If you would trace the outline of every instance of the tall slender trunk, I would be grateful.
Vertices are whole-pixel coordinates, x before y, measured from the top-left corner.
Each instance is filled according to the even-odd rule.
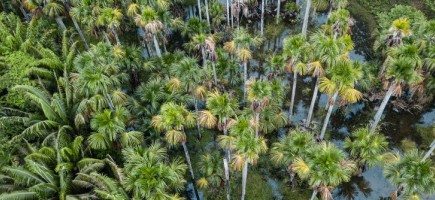
[[[103,95],[105,96],[105,97],[108,103],[109,107],[111,110],[112,111],[116,110],[115,109],[112,99],[109,94],[108,95],[105,91]]]
[[[280,13],[281,0],[278,0],[277,5],[276,21],[276,25],[277,24],[279,23]]]
[[[197,0],[198,8],[199,17],[202,21],[201,7],[201,3],[200,0]]]
[[[20,2],[20,7],[19,8],[23,15],[25,20],[29,20],[29,15],[24,8],[23,4],[21,3]]]
[[[305,123],[305,127],[309,127],[311,122],[311,120],[313,113],[314,108],[318,93],[318,88],[320,80],[320,78],[321,77],[317,76],[316,82],[314,90],[313,95],[310,106],[308,114],[308,116]]]
[[[320,140],[323,140],[326,130],[327,126],[328,126],[329,120],[332,113],[333,108],[337,97],[338,95],[338,89],[334,94],[332,98],[330,104],[328,101],[329,105],[329,106],[327,114],[325,118],[323,126],[321,131]]]
[[[62,22],[62,18],[60,16],[56,16],[55,19],[55,20],[61,29],[63,31],[67,29],[63,21]]]
[[[152,57],[153,53],[150,47],[150,45],[145,39],[144,43],[146,47],[149,57]]]
[[[111,32],[114,34],[115,40],[117,44],[117,45],[121,45],[117,32],[113,29],[115,28],[111,28]]]
[[[262,0],[261,7],[261,22],[260,27],[261,25],[260,30],[260,35],[263,36],[264,30],[264,11],[265,7],[264,3],[265,4],[264,0]]]
[[[311,4],[311,0],[307,0],[306,11],[305,9],[304,18],[302,29],[302,34],[305,36],[307,33],[308,23],[310,11]]]
[[[103,36],[107,44],[108,43],[110,46],[111,44],[111,43],[105,31],[102,31]]]
[[[197,98],[194,98],[194,104],[196,115],[199,116],[198,102]],[[197,120],[197,124],[198,138],[200,139],[202,138],[200,124],[199,120]]]
[[[243,77],[244,83],[243,87],[244,99],[243,97],[244,101],[246,99],[247,87],[247,62],[249,61],[244,61],[243,66],[244,70],[243,73]]]
[[[242,195],[241,200],[244,200],[245,199],[246,187],[247,180],[248,168],[248,160],[246,157],[245,160],[244,166],[242,170]]]
[[[208,0],[205,0],[205,4],[206,14],[207,24],[208,22],[209,27],[211,27],[211,25],[209,13],[209,7]]]
[[[435,149],[435,139],[434,139],[430,146],[430,148],[426,153],[423,158],[422,161],[424,161],[428,158],[429,158],[432,153]]]
[[[85,49],[88,51],[89,51],[89,46],[82,32],[80,27],[75,19],[71,17],[71,19],[81,39],[84,44]]]
[[[317,13],[317,9],[318,8],[314,7],[311,13],[311,21],[312,23],[315,22],[316,17]]]
[[[227,24],[229,27],[230,23],[230,8],[229,10],[230,6],[229,0],[226,0],[226,9],[227,17],[226,15],[227,20]]]
[[[201,46],[201,50],[202,60],[203,68],[206,69],[207,69],[207,62],[206,55],[205,51],[204,46]]]
[[[390,85],[379,108],[374,118],[373,124],[372,122],[370,129],[370,132],[374,132],[380,120],[384,110],[389,100],[393,93],[395,86],[395,84],[391,82],[390,81]]]
[[[293,115],[293,111],[295,96],[297,80],[297,73],[295,72],[293,72],[293,82],[292,89],[291,100],[289,110],[289,120],[288,118],[289,122],[288,121],[289,125],[291,125],[292,115]]]
[[[214,80],[215,85],[217,85],[217,76],[215,64],[213,61],[211,63],[213,72]]]
[[[333,9],[333,6],[331,5],[329,5],[329,11],[328,9],[327,19],[329,19]]]
[[[314,200],[317,195],[318,192],[317,189],[314,189],[311,197],[310,200]]]
[[[159,45],[155,34],[153,34],[153,40],[157,55],[157,56],[161,58],[162,57]]]
[[[230,186],[229,175],[229,171],[228,162],[226,158],[224,156],[223,160],[225,173],[225,180],[226,190],[227,200],[230,200]]]
[[[255,125],[256,123],[255,130],[255,137],[258,138],[259,134],[259,129],[260,125],[259,122],[260,116],[260,112],[256,112],[255,115]]]
[[[195,181],[193,169],[191,163],[190,157],[187,146],[186,147],[186,142],[182,142],[181,144],[182,144],[186,159],[187,164],[188,162],[189,171],[190,171],[193,184],[194,185],[195,185]],[[193,186],[195,194],[198,200],[200,199],[198,193],[198,192],[195,187],[196,186]]]

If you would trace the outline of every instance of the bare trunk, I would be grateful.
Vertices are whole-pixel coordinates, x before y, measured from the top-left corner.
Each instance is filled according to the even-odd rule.
[[[260,114],[261,113],[257,112],[255,114],[255,125],[256,123],[255,130],[255,137],[258,138],[259,134],[259,129],[260,125],[259,124]]]
[[[292,89],[291,100],[289,110],[289,120],[288,118],[289,122],[288,122],[290,126],[291,124],[291,123],[293,112],[294,102],[296,89],[297,79],[297,73],[295,72],[293,72],[293,82]]]
[[[111,27],[111,32],[114,34],[115,40],[117,44],[117,45],[121,45],[117,32],[112,28]]]
[[[308,24],[309,17],[311,4],[311,0],[307,0],[306,11],[305,9],[304,18],[302,29],[302,35],[306,36],[307,32]]]
[[[156,37],[154,33],[153,36],[153,40],[157,55],[157,56],[161,58],[162,57],[159,45]]]
[[[55,20],[60,28],[61,28],[62,31],[65,31],[67,29],[64,23],[63,22],[61,17],[60,16],[56,16],[55,19]]]
[[[24,8],[22,4],[21,3],[19,8],[23,15],[25,20],[29,20],[29,15]]]
[[[329,105],[327,115],[326,115],[323,126],[321,131],[320,140],[323,140],[326,130],[327,127],[329,122],[330,117],[332,113],[332,112],[336,99],[338,95],[338,91],[336,91],[333,96],[330,103],[328,101]]]
[[[310,200],[314,200],[317,195],[318,192],[317,189],[314,189],[311,197]]]
[[[434,139],[430,146],[430,148],[426,153],[422,160],[423,161],[424,161],[428,158],[429,158],[432,153],[435,149],[435,139]]]
[[[246,100],[247,86],[247,62],[249,61],[244,61],[243,66],[244,69],[243,74],[244,85],[243,86],[244,100]]]
[[[203,67],[205,69],[207,69],[207,62],[205,50],[203,46],[201,46],[202,61]]]
[[[309,127],[311,122],[311,118],[312,118],[314,108],[318,93],[318,88],[320,80],[320,79],[319,75],[316,80],[316,82],[314,90],[313,95],[310,106],[308,114],[308,116],[305,123],[305,127]]]
[[[280,13],[281,0],[278,0],[277,5],[276,21],[276,25],[277,24],[279,23]]]
[[[241,200],[244,200],[245,199],[246,187],[247,180],[248,166],[248,160],[249,159],[245,158],[245,162],[242,172],[242,195]]]
[[[317,12],[317,11],[316,7],[314,7],[311,13],[311,22],[314,23],[316,18]]]
[[[381,104],[374,118],[373,123],[372,123],[370,128],[370,132],[374,132],[382,116],[384,110],[390,98],[391,97],[395,87],[395,85],[394,83],[390,83],[390,87],[389,87]]]
[[[217,77],[215,63],[213,62],[211,62],[213,72],[214,80],[215,85],[217,85]]]
[[[190,171],[193,184],[193,188],[196,196],[198,200],[200,199],[198,193],[197,189],[195,187],[195,181],[193,169],[191,163],[190,156],[185,142],[182,142],[183,149],[185,153],[186,160],[188,164],[189,170]]]
[[[77,22],[74,18],[71,18],[72,21],[80,37],[84,44],[86,50],[89,51],[89,47],[87,42],[82,32],[80,27]]]
[[[107,44],[108,43],[110,46],[111,44],[111,43],[105,31],[102,31],[103,36]]]
[[[230,200],[230,186],[229,175],[229,171],[228,162],[226,158],[223,159],[225,174],[225,180],[226,190],[227,200]]]
[[[198,7],[199,18],[202,20],[201,8],[201,4],[200,0],[197,1]]]
[[[208,0],[205,0],[205,5],[206,13],[206,17],[208,25],[211,27],[210,19],[209,12],[209,7]]]
[[[227,17],[226,15],[227,20],[227,24],[229,27],[230,23],[230,5],[229,0],[226,0],[226,9]]]
[[[265,4],[264,0],[262,0],[261,7],[261,18],[260,31],[260,35],[263,36],[264,28],[264,11],[265,7],[264,2]]]
[[[194,104],[196,115],[199,116],[198,101],[195,97],[194,99]],[[202,138],[200,124],[199,120],[197,120],[197,124],[198,138],[200,139]]]

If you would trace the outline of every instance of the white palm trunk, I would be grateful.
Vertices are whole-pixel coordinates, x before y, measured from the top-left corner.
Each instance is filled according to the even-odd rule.
[[[217,80],[218,82],[217,77],[217,76],[215,64],[214,62],[211,62],[213,72],[214,82],[217,86]]]
[[[155,34],[153,34],[153,40],[156,51],[157,56],[161,58],[162,57],[160,48]]]
[[[276,20],[276,24],[278,24],[279,23],[280,13],[281,0],[278,0],[277,3],[277,7]]]
[[[323,140],[326,130],[327,127],[329,122],[330,117],[332,113],[332,112],[336,99],[338,95],[338,89],[334,94],[332,98],[330,103],[328,102],[329,104],[328,111],[326,116],[324,122],[321,132],[320,139]]]
[[[314,107],[316,104],[317,95],[319,92],[319,86],[320,78],[321,77],[317,76],[316,85],[314,87],[313,97],[311,99],[310,110],[309,108],[307,120],[305,122],[305,127],[309,127],[311,123],[311,119],[313,116]]]
[[[435,149],[435,139],[434,139],[430,146],[430,148],[426,153],[422,160],[423,161],[424,161],[428,158],[429,158],[432,153]]]
[[[198,8],[199,17],[202,21],[201,7],[201,1],[199,0],[197,0]]]
[[[288,122],[290,126],[292,118],[293,112],[294,103],[295,97],[296,88],[297,80],[297,73],[295,72],[293,72],[293,82],[292,89],[291,100],[289,110],[289,117]]]
[[[80,37],[84,44],[86,50],[89,51],[89,47],[87,42],[82,32],[80,27],[77,22],[74,18],[71,18],[74,25]]]
[[[229,171],[228,162],[226,158],[223,158],[224,167],[225,173],[225,180],[226,190],[227,200],[230,200],[230,186],[229,175]]]
[[[382,116],[384,110],[389,100],[393,93],[395,86],[395,84],[391,83],[390,84],[390,85],[379,108],[374,118],[373,123],[372,123],[370,128],[370,132],[374,132]]]
[[[206,13],[206,17],[208,25],[211,27],[211,25],[209,13],[209,7],[208,0],[205,0],[205,5]]]
[[[317,195],[318,192],[317,189],[314,189],[311,197],[310,200],[314,200]]]
[[[246,157],[245,160],[244,166],[242,170],[242,195],[241,200],[244,200],[245,199],[246,189],[247,178],[248,168],[248,160]]]
[[[111,32],[114,34],[115,40],[117,44],[117,45],[121,45],[117,32],[113,29],[115,28],[111,28]]]
[[[102,33],[106,43],[109,43],[107,44],[111,45],[111,43],[108,37],[106,32],[104,31],[102,31]]]
[[[261,36],[263,36],[264,28],[264,11],[265,7],[264,3],[265,4],[264,0],[262,0],[261,7],[261,23],[260,32]]]
[[[202,62],[203,60],[202,65],[203,63],[203,68],[206,69],[207,69],[207,63],[205,50],[203,46],[201,46]]]
[[[302,35],[304,35],[304,37],[307,33],[308,23],[310,11],[311,4],[311,0],[307,0],[306,11],[305,9],[304,18],[302,29]]]
[[[255,115],[255,125],[256,123],[255,130],[255,137],[258,138],[259,136],[259,131],[260,123],[259,125],[260,121],[259,123],[260,116],[260,112],[256,112]]]
[[[247,87],[247,61],[244,61],[243,66],[244,70],[243,73],[244,87],[243,85],[244,100],[246,99]]]
[[[62,22],[62,18],[60,16],[56,16],[55,19],[55,20],[61,29],[63,31],[67,29],[63,21]]]
[[[227,20],[227,24],[229,27],[230,23],[230,5],[229,0],[226,0],[226,7],[227,17],[226,15]]]

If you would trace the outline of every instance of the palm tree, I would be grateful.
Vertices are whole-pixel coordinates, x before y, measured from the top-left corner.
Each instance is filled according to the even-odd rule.
[[[243,62],[243,72],[244,88],[243,86],[244,99],[246,99],[247,85],[248,75],[247,66],[249,61],[252,57],[251,47],[252,48],[254,48],[261,44],[262,40],[258,37],[256,36],[254,37],[249,34],[245,29],[237,29],[233,34],[233,40],[225,43],[224,48],[228,51],[235,55],[239,58],[239,60]]]
[[[365,169],[367,165],[370,167],[380,164],[382,160],[382,156],[384,152],[388,150],[388,143],[383,135],[377,132],[371,132],[366,128],[360,128],[352,133],[352,141],[349,137],[345,139],[344,148],[349,150],[351,159],[354,159],[359,169],[358,173],[359,177]]]
[[[313,93],[313,95],[310,106],[307,118],[305,122],[305,127],[309,127],[311,123],[311,119],[313,114],[314,108],[318,93],[319,86],[321,78],[325,76],[325,71],[320,62],[319,61],[315,61],[313,62],[312,62],[307,65],[308,71],[310,71],[313,77],[316,77],[316,81],[315,86]]]
[[[180,192],[184,187],[185,181],[182,176],[186,173],[187,166],[178,159],[175,159],[169,162],[167,149],[158,143],[154,143],[146,148],[138,148],[134,149],[130,148],[123,150],[123,155],[125,162],[123,172],[126,174],[125,179],[125,188],[133,194],[132,199],[177,199],[179,194],[169,194],[174,191]]]
[[[41,0],[30,0],[28,1],[24,1],[27,8],[28,9],[32,12],[34,16],[37,16],[41,14],[45,14],[46,16],[54,18],[55,20],[58,24],[62,31],[64,31],[67,29],[64,23],[63,23],[61,15],[65,13],[65,9],[61,3],[55,0],[47,0],[49,1]]]
[[[259,138],[258,137],[259,135],[260,121],[260,115],[261,111],[269,105],[269,99],[273,99],[272,92],[272,88],[270,84],[268,82],[264,81],[260,81],[253,80],[253,81],[248,83],[248,99],[251,103],[250,109],[255,113],[254,123],[255,129],[255,137]]]
[[[119,38],[118,33],[117,35],[116,29],[120,26],[121,22],[120,20],[124,17],[123,16],[121,9],[105,8],[103,9],[102,9],[96,20],[96,25],[101,26],[107,27],[111,31],[115,38],[117,45],[121,45]]]
[[[287,61],[287,70],[292,71],[293,73],[293,80],[291,100],[290,102],[288,123],[291,124],[291,121],[293,113],[293,108],[296,91],[297,74],[304,75],[306,70],[306,65],[300,61],[303,59],[305,50],[307,43],[303,35],[297,35],[292,37],[284,39],[283,51],[284,57]]]
[[[422,160],[423,155],[416,150],[406,153],[402,156],[396,152],[396,154],[390,153],[385,156],[387,160],[386,166],[384,168],[384,175],[392,184],[396,186],[396,190],[391,193],[393,199],[397,198],[403,195],[404,198],[409,199],[420,199],[421,194],[435,194],[435,169],[433,166],[432,160]]]
[[[195,181],[194,172],[191,163],[190,157],[186,143],[187,139],[185,131],[185,128],[190,128],[195,125],[196,119],[195,114],[187,110],[185,106],[181,104],[179,105],[170,102],[162,105],[160,111],[160,115],[153,116],[151,124],[152,123],[153,127],[160,131],[165,131],[165,138],[170,145],[181,144],[185,153],[185,157],[190,171],[192,180]],[[198,193],[195,189],[195,192],[198,198]]]
[[[201,188],[211,188],[211,193],[216,194],[219,190],[219,186],[221,185],[223,178],[222,176],[223,172],[222,164],[223,164],[219,154],[217,153],[206,153],[208,154],[201,155],[201,158],[198,164],[198,169],[202,176],[197,182],[197,185]]]
[[[264,31],[264,16],[265,8],[265,4],[264,0],[262,0],[261,3],[261,15],[260,30],[260,34],[262,37],[264,33],[263,29]]]
[[[310,11],[311,5],[311,0],[307,0],[306,3],[306,7],[304,15],[304,19],[302,29],[302,35],[305,36],[307,35],[308,23]]]
[[[317,193],[321,193],[322,199],[332,199],[332,195],[331,193],[332,189],[340,184],[340,183],[349,181],[356,167],[354,163],[346,158],[345,153],[333,144],[328,142],[322,142],[322,143],[313,145],[307,149],[306,157],[299,157],[294,161],[292,169],[303,179],[307,179],[309,184],[313,189],[311,200],[315,199]]]
[[[321,141],[324,137],[329,120],[336,100],[339,94],[341,98],[342,103],[354,103],[361,99],[363,95],[359,91],[355,89],[355,83],[362,77],[362,73],[360,68],[353,64],[349,58],[344,58],[337,63],[334,67],[330,69],[331,79],[324,77],[321,80],[319,87],[320,91],[326,93],[332,97],[328,103],[328,110],[322,128],[320,136]]]
[[[241,118],[235,122],[231,129],[231,136],[223,135],[219,137],[219,142],[222,147],[232,149],[236,154],[233,158],[232,167],[237,170],[242,170],[242,195],[241,199],[244,200],[245,198],[246,188],[248,169],[248,163],[255,164],[258,159],[260,154],[267,152],[267,147],[266,140],[262,137],[255,137],[252,127],[250,125],[249,119],[245,118]]]
[[[85,49],[88,51],[89,51],[89,46],[87,42],[79,25],[77,22],[77,21],[71,14],[71,2],[68,0],[62,0],[63,3],[65,8],[66,8],[66,12],[68,12],[71,19],[74,25],[74,26],[78,33],[81,39],[84,44]],[[75,6],[77,5],[75,4],[74,4]]]
[[[273,143],[270,153],[270,158],[275,165],[286,167],[286,168],[290,175],[290,181],[293,185],[294,181],[295,173],[293,170],[293,163],[297,157],[305,157],[309,148],[314,142],[314,138],[312,134],[308,133],[301,132],[300,130],[292,130],[285,136],[280,138],[279,142]]]
[[[136,25],[142,28],[143,28],[144,32],[149,36],[147,37],[152,37],[156,51],[158,57],[162,57],[161,52],[158,41],[156,36],[160,31],[164,29],[164,25],[159,19],[158,15],[155,10],[149,6],[147,6],[143,8],[141,13],[136,15],[135,20]]]
[[[389,66],[385,75],[386,80],[383,85],[389,88],[388,89],[380,106],[374,117],[373,122],[370,127],[370,131],[372,132],[376,129],[379,122],[381,118],[383,112],[389,100],[392,95],[400,95],[402,91],[402,87],[406,85],[412,85],[421,82],[423,78],[418,70],[416,70],[417,65],[410,60],[405,57],[399,57],[398,59],[394,59]]]

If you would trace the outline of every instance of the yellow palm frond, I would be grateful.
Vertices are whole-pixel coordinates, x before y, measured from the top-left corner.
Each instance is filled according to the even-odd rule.
[[[113,48],[114,56],[117,58],[121,58],[125,56],[125,52],[120,45],[115,45]]]
[[[245,48],[240,49],[237,53],[237,55],[241,61],[245,62],[252,58],[252,54],[250,50]]]
[[[341,99],[347,102],[354,103],[358,101],[362,98],[362,93],[359,91],[353,88],[345,88],[345,89],[340,91],[340,93]]]
[[[310,169],[309,167],[302,158],[296,158],[292,166],[293,171],[295,171],[300,177],[304,179],[305,178],[309,175],[310,171]]]
[[[194,89],[193,94],[197,99],[204,100],[206,98],[207,92],[207,88],[204,86],[198,86]]]
[[[177,78],[173,78],[169,80],[167,85],[169,90],[169,91],[174,92],[178,91],[180,89],[181,85],[181,81]]]
[[[211,128],[215,127],[217,123],[217,119],[211,112],[207,110],[202,110],[204,111],[200,111],[199,118],[199,123],[203,126],[208,127],[206,128]]]
[[[311,72],[313,77],[319,76],[317,77],[323,77],[325,75],[325,71],[321,65],[320,61],[315,61],[313,62],[312,62],[307,65],[308,67],[308,71],[310,71]]]
[[[204,189],[208,188],[209,184],[206,178],[203,177],[201,178],[197,181],[197,184],[199,188]]]
[[[135,3],[131,3],[128,7],[127,11],[127,15],[130,17],[136,16],[138,14],[139,10],[139,5]]]
[[[236,50],[236,46],[234,41],[228,41],[230,42],[226,42],[224,45],[224,50],[229,51],[227,52],[234,53]]]
[[[233,159],[232,160],[231,166],[234,170],[241,171],[243,169],[245,162],[245,157],[241,155],[234,155]]]
[[[329,95],[331,95],[335,92],[336,88],[336,84],[332,81],[329,79],[325,77],[322,77],[319,85],[319,89],[320,91]]]
[[[168,142],[169,144],[174,145],[178,144],[178,143],[186,141],[186,136],[182,131],[174,130],[170,130],[165,133],[165,138]]]

